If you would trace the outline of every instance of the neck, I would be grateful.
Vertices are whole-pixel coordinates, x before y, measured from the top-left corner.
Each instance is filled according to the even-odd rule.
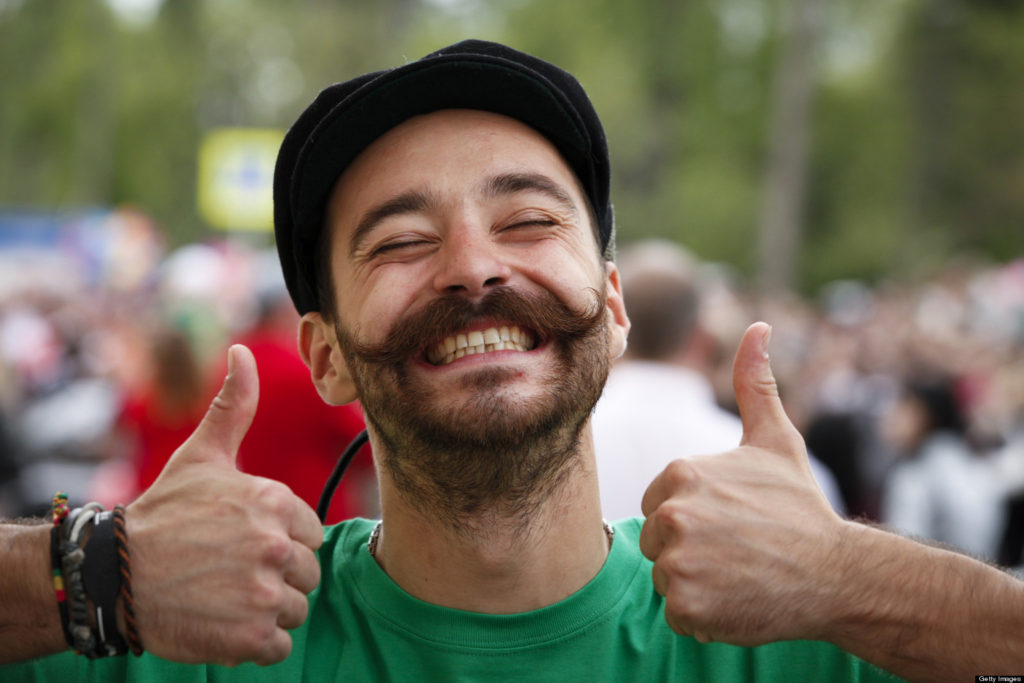
[[[581,435],[578,457],[570,470],[532,508],[528,516],[502,508],[501,503],[464,515],[457,524],[409,502],[395,487],[386,470],[381,469],[381,497],[383,522],[374,557],[383,569],[405,591],[425,602],[470,611],[497,614],[523,612],[550,605],[571,595],[596,575],[606,559],[610,543],[602,525],[592,441],[588,424]]]

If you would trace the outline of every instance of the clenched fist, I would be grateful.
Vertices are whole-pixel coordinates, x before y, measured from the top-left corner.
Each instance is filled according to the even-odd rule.
[[[258,397],[258,377],[254,358],[247,348],[235,345],[229,351],[229,371],[222,388],[199,427],[175,453],[153,486],[127,509],[127,527],[132,565],[136,623],[144,647],[158,656],[177,661],[234,664],[249,660],[268,665],[285,659],[292,648],[288,629],[299,626],[307,617],[307,594],[317,586],[320,573],[315,551],[323,540],[323,531],[315,512],[282,483],[241,473],[235,467],[236,452],[255,414]]]
[[[823,628],[827,610],[821,610],[834,588],[828,566],[847,525],[836,515],[814,480],[802,437],[784,413],[766,352],[770,328],[762,322],[750,326],[740,343],[734,363],[734,387],[745,431],[739,448],[727,453],[675,461],[649,486],[641,506],[646,517],[641,537],[641,551],[654,562],[653,579],[656,590],[666,598],[666,620],[676,632],[707,642],[714,640],[749,646],[784,639],[817,637]]]

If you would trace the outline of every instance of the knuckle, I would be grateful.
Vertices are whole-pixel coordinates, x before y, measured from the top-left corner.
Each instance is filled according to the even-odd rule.
[[[290,514],[294,507],[295,497],[290,488],[281,482],[269,479],[260,479],[256,499],[263,508],[275,517],[284,517]]]
[[[310,553],[304,553],[303,555],[299,555],[296,562],[291,571],[292,576],[290,583],[302,592],[307,594],[313,591],[319,583],[321,578],[321,568],[315,556]]]
[[[291,560],[294,553],[294,548],[291,539],[282,533],[265,533],[260,542],[260,559],[263,564],[279,569],[285,567]]]
[[[292,648],[292,640],[290,635],[285,632],[277,632],[272,640],[267,645],[255,660],[256,663],[262,666],[274,664],[284,660],[290,655]]]
[[[671,552],[666,554],[661,560],[665,572],[671,577],[687,577],[691,574],[689,563],[687,559],[688,554],[681,552]]]
[[[671,592],[666,596],[665,605],[666,615],[679,622],[691,623],[693,615],[690,601],[684,598],[680,591],[676,590]]]
[[[697,570],[690,558],[691,552],[680,546],[676,546],[663,554],[656,563],[660,572],[664,575],[667,587],[672,590],[684,590],[695,577]]]
[[[288,629],[295,628],[304,623],[308,615],[309,606],[307,600],[296,597],[288,609],[282,612],[278,620],[278,624],[283,628]]]
[[[264,579],[255,582],[250,592],[252,603],[255,609],[260,612],[271,612],[276,614],[285,602],[285,593],[282,581]]]
[[[653,513],[655,524],[667,531],[671,532],[673,536],[685,536],[690,523],[689,516],[684,506],[677,502],[669,500],[659,506]]]
[[[259,661],[264,658],[269,643],[273,641],[276,630],[276,625],[265,620],[255,619],[247,621],[244,628],[233,629],[231,633],[222,643],[214,660],[219,664],[230,667],[234,667],[249,661]]]
[[[774,377],[759,377],[754,379],[751,386],[756,393],[762,396],[774,398],[779,398],[780,396],[777,383]]]
[[[699,475],[696,469],[691,462],[683,459],[676,459],[668,464],[665,469],[665,476],[668,483],[672,489],[684,489],[696,484],[699,480]]]
[[[266,620],[256,620],[243,629],[239,630],[237,648],[241,660],[245,661],[259,659],[273,641],[278,627],[274,621]]]

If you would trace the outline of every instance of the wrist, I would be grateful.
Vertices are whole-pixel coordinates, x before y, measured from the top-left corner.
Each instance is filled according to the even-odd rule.
[[[112,511],[104,511],[98,503],[91,503],[72,511],[59,514],[55,502],[54,523],[51,535],[52,571],[57,604],[66,641],[73,649],[91,659],[124,654],[130,649],[137,654],[142,652],[134,627],[130,581],[130,568],[123,506],[117,506]]]
[[[67,649],[55,596],[50,557],[50,525],[41,522],[37,524],[0,524],[0,553],[4,560],[4,570],[0,574],[0,603],[4,608],[0,620],[0,662],[9,662],[56,653]]]

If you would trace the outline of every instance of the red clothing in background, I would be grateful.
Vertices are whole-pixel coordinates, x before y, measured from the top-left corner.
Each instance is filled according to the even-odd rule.
[[[255,330],[238,341],[251,349],[256,359],[260,384],[260,397],[255,419],[241,446],[238,457],[238,468],[245,472],[282,481],[297,495],[315,509],[324,485],[346,446],[364,427],[363,415],[357,404],[334,407],[325,404],[313,385],[309,371],[300,358],[294,339],[283,340],[280,334]],[[367,504],[367,489],[372,482],[372,461],[369,447],[364,447],[354,460],[333,499],[326,523],[375,513]]]
[[[199,401],[193,413],[187,415],[169,416],[160,407],[159,398],[150,390],[126,399],[118,420],[118,428],[131,439],[132,457],[136,472],[135,491],[126,492],[126,497],[130,498],[147,489],[155,480],[173,453],[192,433],[198,425],[206,411],[208,401]]]

